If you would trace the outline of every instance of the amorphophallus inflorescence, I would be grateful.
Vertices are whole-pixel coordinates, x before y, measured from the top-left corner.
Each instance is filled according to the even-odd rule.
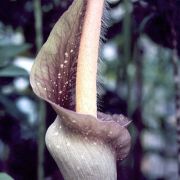
[[[41,49],[37,56],[31,72],[30,79],[31,85],[35,93],[41,98],[50,103],[57,114],[57,117],[46,133],[46,144],[49,150],[65,179],[70,180],[114,180],[117,178],[116,167],[116,159],[123,160],[127,155],[130,148],[130,136],[126,127],[129,123],[128,119],[121,115],[107,115],[97,111],[97,72],[101,37],[106,26],[105,14],[106,8],[106,4],[105,0],[74,0],[72,4],[66,12],[61,17],[55,25],[48,39]]]

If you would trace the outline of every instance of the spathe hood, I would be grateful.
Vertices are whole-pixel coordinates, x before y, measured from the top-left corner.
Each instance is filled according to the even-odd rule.
[[[103,113],[98,112],[97,118],[91,115],[86,114],[82,114],[75,112],[75,93],[76,79],[77,61],[82,29],[86,8],[87,1],[81,0],[74,0],[72,4],[66,12],[62,16],[55,25],[48,39],[41,49],[37,56],[30,75],[30,82],[34,92],[36,93],[36,95],[43,99],[52,105],[57,114],[62,120],[63,124],[68,127],[71,131],[75,131],[85,136],[89,136],[102,139],[106,143],[112,145],[116,152],[118,159],[122,159],[126,157],[129,151],[130,147],[130,136],[126,127],[129,123],[128,119],[121,115],[107,115]]]

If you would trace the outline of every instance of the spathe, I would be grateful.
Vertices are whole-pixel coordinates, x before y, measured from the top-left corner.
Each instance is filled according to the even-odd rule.
[[[41,98],[47,101],[48,100],[61,106],[70,109],[75,110],[75,101],[74,96],[75,92],[76,71],[79,45],[81,34],[81,29],[83,21],[84,13],[86,5],[86,1],[82,0],[75,0],[68,10],[64,13],[55,25],[50,34],[48,39],[39,52],[37,56],[34,64],[31,71],[30,78],[30,82],[34,92]]]
[[[63,124],[67,127],[72,131],[76,133],[81,134],[84,136],[92,137],[93,138],[102,140],[110,145],[112,145],[115,150],[116,154],[116,158],[120,160],[124,159],[128,154],[130,149],[130,143],[131,143],[130,139],[131,139],[127,129],[126,130],[125,126],[130,123],[123,115],[113,115],[113,116],[98,112],[98,115],[96,119],[93,115],[89,115],[77,113],[73,111],[65,109],[55,104],[52,104],[52,106],[55,110],[61,119]]]
[[[65,129],[74,134],[74,136],[81,137],[86,136],[92,140],[96,139],[103,142],[105,146],[108,146],[116,155],[116,159],[124,159],[127,155],[130,149],[130,136],[126,127],[129,123],[128,119],[121,115],[107,115],[98,111],[97,118],[91,115],[79,113],[75,112],[75,95],[76,79],[77,61],[82,29],[83,22],[85,14],[87,1],[85,0],[74,0],[72,4],[69,8],[58,21],[51,32],[48,39],[41,49],[37,56],[30,75],[30,80],[34,93],[52,105],[57,114],[56,125],[58,121],[64,125]],[[52,155],[56,154],[56,159],[61,152],[54,149],[49,149]],[[48,134],[48,143],[54,140],[50,132]],[[63,131],[62,135],[66,137],[67,131]],[[60,159],[57,164],[63,164]],[[107,154],[112,154],[108,149]],[[61,133],[61,128],[57,130]],[[107,149],[103,147],[105,152]],[[111,157],[112,160],[115,157]],[[51,130],[48,131],[53,133]]]

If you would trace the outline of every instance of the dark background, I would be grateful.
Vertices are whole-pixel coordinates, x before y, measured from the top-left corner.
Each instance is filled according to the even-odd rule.
[[[117,162],[118,179],[125,180],[177,180],[178,165],[177,160],[176,129],[175,106],[177,100],[174,77],[174,73],[179,64],[174,64],[172,51],[180,51],[179,38],[180,40],[180,16],[178,15],[180,8],[180,0],[126,0],[122,1],[118,0],[110,0],[110,13],[109,28],[107,31],[107,41],[102,48],[102,55],[104,63],[102,67],[103,85],[103,95],[100,104],[100,111],[111,113],[121,113],[133,120],[129,128],[132,139],[132,146],[131,151],[127,159],[121,162]],[[1,0],[0,5],[0,171],[5,172],[12,176],[15,180],[59,180],[63,179],[54,161],[44,146],[44,131],[53,121],[56,115],[49,105],[39,100],[34,94],[29,84],[29,74],[31,67],[42,41],[46,40],[54,24],[71,3],[71,0],[41,0],[41,6],[36,6],[37,0]],[[42,17],[42,28],[35,23],[40,23]],[[5,180],[4,176],[0,173],[0,179]],[[36,20],[39,15],[40,21]]]

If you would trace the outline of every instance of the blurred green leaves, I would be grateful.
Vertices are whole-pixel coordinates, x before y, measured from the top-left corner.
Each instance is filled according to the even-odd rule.
[[[9,62],[10,59],[18,55],[23,53],[32,47],[31,46],[30,44],[14,45],[9,44],[7,45],[0,45],[0,67],[2,67],[6,66]]]
[[[5,59],[14,57],[28,50],[31,46],[28,44],[24,44],[20,45],[0,45],[0,59]]]
[[[0,77],[11,77],[24,76],[28,76],[28,75],[27,71],[19,67],[12,65],[8,66],[6,66],[1,69],[0,70]]]
[[[15,78],[20,76],[24,76],[26,77],[28,76],[28,72],[22,68],[21,68],[17,66],[13,65],[13,61],[17,55],[19,55],[26,52],[30,49],[31,45],[25,43],[20,45],[8,44],[0,44],[0,82],[6,80],[6,78]],[[4,95],[2,90],[4,86],[1,86],[0,89],[0,103],[8,114],[12,116],[14,118],[18,120],[21,119],[25,119],[26,117],[23,113],[19,111],[19,110],[16,106],[15,102],[9,97]],[[12,81],[8,81],[11,83],[12,83]]]
[[[21,120],[26,119],[26,116],[20,111],[19,110],[16,106],[15,102],[6,96],[4,96],[4,95],[0,93],[0,104],[2,104],[2,105],[6,110],[7,113],[13,117],[18,120]]]

